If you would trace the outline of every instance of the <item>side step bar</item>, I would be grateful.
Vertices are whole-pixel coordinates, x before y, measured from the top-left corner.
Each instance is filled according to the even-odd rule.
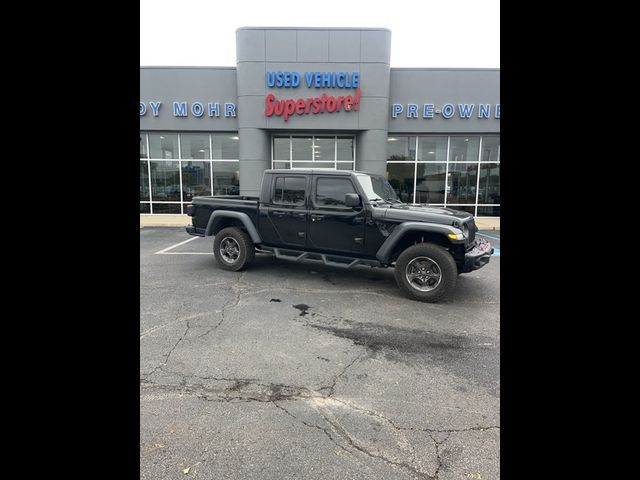
[[[260,253],[269,253],[274,254],[276,258],[281,259],[290,260],[296,262],[302,260],[312,260],[319,261],[328,266],[343,268],[350,268],[357,265],[367,265],[373,267],[380,267],[383,265],[377,260],[372,260],[353,257],[330,254],[326,254],[289,249],[261,246],[255,250]]]

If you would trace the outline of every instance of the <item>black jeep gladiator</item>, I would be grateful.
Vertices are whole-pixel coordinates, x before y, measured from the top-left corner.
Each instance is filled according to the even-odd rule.
[[[279,258],[294,260],[317,260],[331,266],[348,268],[357,265],[384,267],[394,266],[397,284],[409,297],[426,302],[436,302],[448,296],[456,285],[457,275],[478,269],[489,262],[493,250],[488,241],[476,238],[477,227],[471,214],[446,208],[404,204],[398,199],[392,187],[383,176],[360,172],[344,171],[277,169],[264,171],[260,197],[232,196],[195,196],[186,211],[192,218],[192,224],[185,229],[191,235],[214,236],[213,251],[218,264],[222,269],[238,271],[254,260],[255,252],[268,252]]]

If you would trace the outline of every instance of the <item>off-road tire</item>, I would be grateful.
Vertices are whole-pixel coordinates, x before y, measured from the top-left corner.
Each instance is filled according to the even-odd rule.
[[[218,265],[223,269],[231,271],[239,271],[253,261],[255,254],[255,247],[249,235],[244,231],[236,227],[228,227],[219,231],[215,236],[213,244],[213,252]],[[234,248],[228,249],[225,253],[221,252],[221,245],[226,245]],[[235,253],[237,245],[237,254]]]
[[[441,246],[429,243],[420,243],[407,248],[400,255],[396,261],[394,273],[398,286],[404,294],[413,299],[425,302],[434,303],[446,299],[453,291],[457,282],[458,270],[454,259],[450,253]],[[428,291],[421,291],[419,287],[407,279],[407,266],[414,260],[423,257],[433,262],[423,261],[423,263],[431,267],[426,271],[432,275],[440,275],[439,283],[435,286],[425,285],[424,288],[433,288]],[[432,267],[435,262],[436,269]],[[437,281],[431,280],[435,285]]]

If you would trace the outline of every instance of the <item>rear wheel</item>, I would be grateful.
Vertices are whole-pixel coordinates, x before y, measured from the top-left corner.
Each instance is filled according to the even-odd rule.
[[[410,247],[403,251],[397,259],[394,272],[397,284],[402,291],[411,298],[426,302],[437,302],[449,296],[455,287],[457,280],[458,270],[454,258],[446,249],[435,244],[421,243]]]
[[[215,236],[213,248],[215,258],[219,266],[225,270],[236,271],[240,270],[253,261],[255,254],[255,247],[251,239],[247,233],[236,227],[230,227],[220,230]]]

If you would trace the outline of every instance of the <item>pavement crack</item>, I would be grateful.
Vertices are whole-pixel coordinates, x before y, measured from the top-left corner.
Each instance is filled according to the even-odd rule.
[[[167,364],[170,357],[179,344],[181,343],[188,333],[191,327],[190,322],[190,320],[186,320],[186,328],[182,335],[167,354],[162,364],[162,366],[166,365]]]
[[[155,383],[143,378],[139,381],[142,392],[165,392],[170,393],[175,392],[194,396],[202,400],[216,402],[265,402],[296,400],[302,400],[312,398],[324,398],[316,392],[307,388],[282,384],[257,382],[253,379],[237,378],[195,377],[182,375],[179,384],[171,383]],[[186,378],[200,378],[204,380],[213,380],[217,382],[223,382],[223,385],[208,386],[201,383],[188,383]],[[166,373],[176,373],[168,371]]]
[[[193,319],[205,316],[211,314],[208,312],[199,312],[199,313],[187,316],[187,317],[178,318],[170,322],[157,326],[150,328],[145,331],[140,335],[140,340],[159,330],[174,324]]]
[[[339,423],[332,420],[319,411],[320,414],[329,425],[333,428],[336,433],[345,439],[352,448],[372,458],[378,459],[390,464],[408,471],[413,474],[421,478],[428,480],[435,480],[435,477],[429,475],[419,470],[409,463],[405,462],[399,462],[391,459],[381,454],[372,452],[363,446],[358,444],[356,441]]]
[[[329,431],[329,429],[321,427],[317,425],[309,423],[299,418],[292,414],[285,408],[273,401],[273,405],[284,412],[291,417],[308,427],[317,429],[321,431],[328,437],[331,442],[344,451],[351,456],[353,454],[343,446],[338,443],[333,437]]]
[[[433,441],[435,445],[437,462],[437,466],[433,477],[431,477],[435,480],[439,480],[439,474],[440,470],[443,465],[443,461],[440,450],[440,446],[450,438],[450,432],[444,439],[439,442],[435,439],[431,433],[428,433],[430,437]]]
[[[190,324],[190,317],[186,317],[186,328],[182,335],[165,356],[164,360],[149,373],[143,375],[147,378],[155,374],[158,370],[162,370],[165,366],[169,358],[175,349],[178,345],[185,337],[191,327]],[[185,301],[179,307],[173,322],[169,323],[177,323],[180,313],[185,306]]]
[[[166,384],[156,383],[144,378],[140,378],[141,395],[157,393],[175,393],[192,396],[202,401],[232,403],[270,403],[293,419],[307,427],[319,430],[336,446],[352,456],[357,452],[404,470],[421,479],[430,480],[438,480],[441,470],[446,464],[443,455],[443,444],[455,433],[471,431],[481,431],[501,428],[496,425],[471,427],[460,429],[436,429],[400,427],[393,421],[381,413],[358,406],[348,401],[324,395],[309,388],[277,383],[267,383],[247,378],[186,375],[166,370],[166,373],[178,375],[181,379],[179,384]],[[375,446],[373,450],[349,432],[334,416],[333,409],[338,403],[352,412],[376,417],[384,421],[385,427],[399,433],[406,431],[426,432],[434,443],[437,464],[433,476],[416,466],[416,452],[411,442],[406,442],[409,447],[406,459],[395,457]],[[295,415],[281,403],[300,400],[319,414],[318,424],[307,421]],[[360,358],[361,353],[343,369],[343,373]],[[213,385],[206,385],[205,382],[220,382]]]
[[[415,450],[412,449],[413,459],[410,463],[396,461],[385,456],[371,451],[363,446],[346,431],[338,422],[334,421],[318,409],[315,409],[329,427],[324,427],[307,422],[294,415],[287,409],[274,401],[274,406],[286,413],[289,416],[306,426],[320,430],[328,437],[331,442],[352,456],[354,452],[339,443],[336,437],[344,439],[351,448],[371,458],[381,460],[387,463],[406,470],[419,477],[428,480],[435,480],[435,478],[419,470],[412,465],[415,460]]]
[[[374,416],[382,419],[390,425],[396,430],[400,431],[403,429],[399,427],[389,418],[376,411],[366,409],[353,404],[353,403],[347,401],[332,397],[330,400],[338,402],[344,405],[353,410],[359,411],[364,413],[370,416]]]
[[[500,426],[490,425],[492,426],[480,426],[470,427],[462,429],[435,429],[419,428],[399,427],[395,427],[399,430],[408,431],[419,431],[429,433],[456,433],[472,431],[483,431],[493,429],[500,429]]]
[[[226,319],[226,310],[237,307],[241,299],[242,295],[249,292],[243,290],[241,283],[247,271],[243,271],[239,276],[235,284],[231,286],[234,296],[231,300],[224,305],[220,311],[215,313],[220,313],[221,317],[217,324],[205,332],[193,338],[198,339],[205,336],[218,329]]]
[[[342,369],[342,371],[337,374],[333,380],[332,384],[329,388],[329,392],[328,397],[332,397],[334,394],[336,385],[338,380],[345,374],[347,370],[351,367],[364,356],[367,352],[365,344],[365,349],[358,354],[351,362]]]

